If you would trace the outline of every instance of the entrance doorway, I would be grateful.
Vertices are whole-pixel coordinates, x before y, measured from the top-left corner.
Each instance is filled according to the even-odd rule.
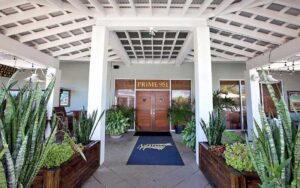
[[[168,116],[168,111],[170,100],[170,95],[169,91],[137,91],[136,94],[136,104],[137,110],[136,115],[137,131],[154,132],[168,132],[170,129],[169,121]]]

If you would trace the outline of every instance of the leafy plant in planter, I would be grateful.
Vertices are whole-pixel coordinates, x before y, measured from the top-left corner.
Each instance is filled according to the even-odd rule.
[[[133,108],[128,107],[124,106],[122,106],[118,105],[116,109],[117,110],[121,111],[124,116],[129,119],[128,122],[130,126],[134,124],[134,115],[135,109]]]
[[[182,134],[183,142],[186,146],[187,147],[193,150],[195,150],[196,142],[196,126],[195,119],[196,118],[192,117],[192,120],[188,122],[186,127],[185,128],[182,132]]]
[[[17,83],[13,81],[15,74],[8,82],[6,87],[0,88],[0,151],[7,146],[9,147],[5,152],[1,160],[2,165],[4,169],[6,179],[4,185],[9,188],[29,188],[31,184],[41,167],[44,159],[49,151],[52,140],[53,139],[56,126],[56,119],[52,118],[52,131],[49,138],[45,139],[44,136],[46,126],[46,107],[54,85],[54,81],[53,79],[44,92],[41,90],[38,85],[33,86],[31,83],[26,84],[20,91],[16,97],[12,96],[9,90]],[[2,178],[0,183],[3,183]]]
[[[226,160],[226,164],[230,166],[239,171],[246,171],[250,172],[254,170],[254,167],[249,155],[246,145],[238,142],[235,143],[231,145],[227,146],[224,152],[224,155]]]
[[[172,125],[174,125],[175,131],[176,134],[180,134],[184,128],[187,122],[190,121],[191,117],[193,114],[193,112],[191,110],[191,105],[188,101],[187,103],[183,97],[178,97],[178,99],[177,100],[172,102],[171,106],[168,111]]]
[[[252,134],[253,144],[247,143],[248,148],[250,152],[250,156],[256,170],[262,182],[262,187],[291,187],[293,188],[300,187],[300,132],[291,122],[291,117],[283,96],[278,100],[275,95],[272,85],[267,80],[264,72],[262,75],[263,80],[267,83],[268,90],[277,110],[277,120],[268,121],[262,108],[260,109],[261,121],[261,128],[255,121],[255,126],[257,131],[257,135],[253,132]]]
[[[202,118],[200,124],[207,138],[208,144],[212,150],[218,152],[216,153],[221,153],[223,152],[225,148],[222,144],[221,142],[222,138],[222,135],[225,129],[225,117],[222,115],[221,110],[219,110],[211,112],[210,114],[209,121],[207,124]]]
[[[76,143],[80,143],[84,145],[88,144],[90,141],[91,134],[96,121],[97,115],[97,110],[93,111],[92,115],[87,115],[84,111],[80,112],[80,115],[78,120],[77,121],[75,117],[73,120],[73,126],[74,134],[76,141]],[[100,121],[101,115],[97,121],[97,125],[99,121]]]
[[[58,167],[63,163],[69,160],[73,155],[75,153],[71,146],[67,143],[63,143],[59,144],[60,143],[55,143],[50,146],[49,152],[47,155],[47,156],[43,162],[43,167],[48,168],[48,169]]]
[[[128,129],[129,125],[128,120],[129,122],[129,118],[126,118],[121,111],[112,109],[107,112],[106,121],[106,129],[109,134],[110,132],[111,137],[116,138],[120,138],[122,134],[126,132]]]
[[[223,139],[222,143],[225,144],[232,144],[236,142],[245,143],[245,140],[241,137],[243,136],[238,135],[236,132],[232,131],[226,131],[226,129],[223,133],[223,137],[222,141]]]

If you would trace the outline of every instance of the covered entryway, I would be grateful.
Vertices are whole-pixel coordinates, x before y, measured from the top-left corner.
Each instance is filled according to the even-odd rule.
[[[137,91],[137,100],[136,98],[137,106],[137,114],[136,112],[137,120],[137,131],[141,131],[162,132],[166,132],[170,130],[170,128],[168,116],[168,112],[170,97],[170,92],[168,91]]]

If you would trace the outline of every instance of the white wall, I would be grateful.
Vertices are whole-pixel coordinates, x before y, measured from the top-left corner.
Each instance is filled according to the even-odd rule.
[[[192,79],[192,90],[193,90],[194,76],[193,64],[191,63],[177,67],[173,65],[134,65],[126,66],[121,63],[113,63],[113,65],[120,64],[120,69],[112,69],[111,62],[108,67],[108,81],[107,88],[110,92],[109,97],[108,106],[113,103],[114,80],[119,78],[144,79]],[[89,63],[85,62],[61,62],[60,66],[62,73],[61,87],[72,90],[71,95],[71,104],[70,108],[67,108],[67,111],[74,110],[80,110],[83,106],[87,107],[88,81]],[[229,63],[212,63],[213,86],[213,90],[219,89],[219,81],[225,79],[231,80],[236,79],[244,79],[244,73],[246,69],[245,64]],[[285,98],[287,95],[287,90],[300,90],[300,73],[295,73],[292,75],[284,72],[281,77],[278,73],[271,73],[276,78],[282,80]]]
[[[71,91],[71,103],[70,107],[66,107],[66,111],[68,112],[72,110],[80,110],[84,107],[87,108],[88,94],[88,90],[89,68],[89,63],[87,62],[62,62],[61,64],[60,62],[61,76],[61,88],[70,89]]]
[[[112,63],[115,65],[120,65],[119,69],[112,69],[112,64],[109,62],[108,71],[108,81],[107,88],[110,92],[108,100],[108,106],[113,103],[114,80],[122,78],[137,79],[188,79],[192,80],[192,94],[193,96],[194,84],[194,67],[192,63],[188,63],[184,64],[179,67],[172,65],[163,65],[149,64],[133,65],[127,66],[122,63]],[[67,111],[74,110],[80,110],[83,106],[87,107],[88,79],[89,63],[85,62],[61,62],[60,67],[62,72],[62,76],[61,87],[68,89],[71,89],[71,104],[70,108],[67,108]],[[212,67],[213,79],[213,89],[215,90],[219,88],[219,79],[244,79],[245,64],[229,63],[213,63]]]

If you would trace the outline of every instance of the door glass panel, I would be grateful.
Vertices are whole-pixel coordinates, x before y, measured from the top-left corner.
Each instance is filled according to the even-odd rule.
[[[234,104],[231,108],[225,109],[223,109],[226,116],[226,129],[240,129],[242,128],[241,123],[241,117],[240,98],[240,86],[239,81],[220,81],[220,88],[223,93],[221,97],[231,99],[234,103]]]

